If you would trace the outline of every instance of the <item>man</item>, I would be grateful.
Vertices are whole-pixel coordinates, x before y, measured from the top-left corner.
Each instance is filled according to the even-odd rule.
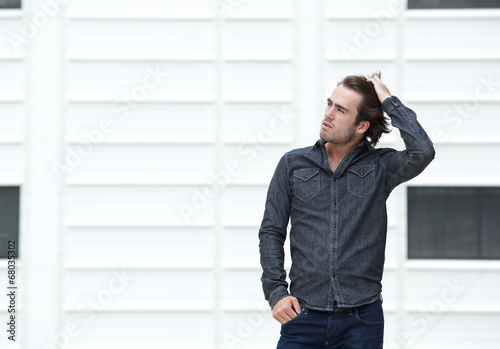
[[[381,282],[383,270],[387,225],[386,199],[396,186],[417,176],[433,160],[435,152],[431,141],[416,119],[416,114],[392,95],[376,73],[370,78],[359,76],[347,76],[336,88],[328,99],[319,139],[314,146],[288,151],[280,160],[268,190],[264,216],[259,232],[263,290],[272,310],[274,318],[282,324],[278,348],[294,349],[335,348],[382,348],[384,323],[381,294]],[[374,148],[383,133],[389,132],[388,121],[384,116],[384,111],[388,114],[394,127],[398,128],[406,146],[404,151],[387,148]],[[289,218],[291,223],[290,240],[292,263],[289,277],[291,281],[289,293],[284,266],[284,245]]]

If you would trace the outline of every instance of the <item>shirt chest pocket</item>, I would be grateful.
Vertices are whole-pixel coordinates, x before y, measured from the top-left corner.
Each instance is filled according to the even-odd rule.
[[[353,166],[348,169],[347,176],[347,183],[348,191],[352,194],[360,198],[364,197],[370,193],[375,189],[375,164],[371,165],[367,165]]]
[[[295,196],[301,200],[307,202],[310,200],[320,192],[320,183],[319,168],[305,168],[303,169],[295,170],[293,175],[294,179],[294,188]]]

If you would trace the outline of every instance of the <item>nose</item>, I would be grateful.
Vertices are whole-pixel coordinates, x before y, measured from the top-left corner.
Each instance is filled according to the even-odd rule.
[[[328,108],[325,112],[325,119],[331,120],[335,119],[334,118],[333,108]]]

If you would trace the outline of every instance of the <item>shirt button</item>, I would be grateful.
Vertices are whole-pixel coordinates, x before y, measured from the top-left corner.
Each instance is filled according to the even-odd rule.
[[[333,228],[336,228],[336,224],[333,224]]]
[[[335,277],[336,275],[334,272],[332,276]]]
[[[335,248],[332,248],[332,252],[335,252]]]

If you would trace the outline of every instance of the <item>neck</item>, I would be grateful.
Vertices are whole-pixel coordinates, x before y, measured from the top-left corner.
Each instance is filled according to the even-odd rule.
[[[325,147],[327,152],[329,162],[332,169],[335,173],[335,170],[345,156],[355,147],[360,144],[362,140],[358,140],[344,145],[339,145],[331,143],[325,143]]]

